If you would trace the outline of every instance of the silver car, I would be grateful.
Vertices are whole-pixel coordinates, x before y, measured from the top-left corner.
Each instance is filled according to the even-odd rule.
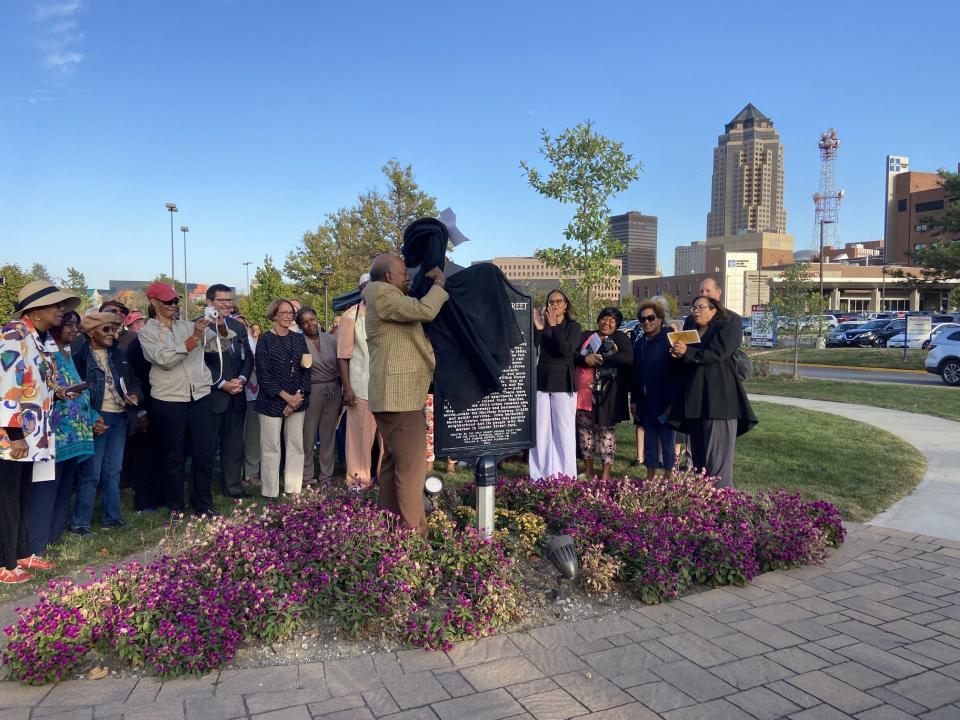
[[[960,386],[960,328],[941,332],[936,341],[930,344],[928,353],[925,359],[925,368],[928,372],[940,375],[945,384],[953,386]]]

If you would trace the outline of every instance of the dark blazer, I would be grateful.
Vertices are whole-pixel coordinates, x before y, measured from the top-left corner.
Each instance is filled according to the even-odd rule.
[[[576,392],[577,388],[574,372],[574,355],[578,350],[582,329],[579,323],[573,320],[565,320],[553,328],[545,321],[544,331],[535,331],[534,343],[540,351],[537,366],[537,390],[541,392]]]
[[[735,372],[732,356],[739,349],[743,331],[737,319],[733,322],[714,322],[707,329],[698,345],[689,345],[683,358],[676,361],[682,366],[682,382],[670,415],[671,423],[683,429],[687,421],[705,419],[738,419],[738,435],[745,433],[757,423],[745,391]]]
[[[106,376],[93,354],[90,343],[83,343],[74,359],[80,377],[89,384],[89,389],[92,409],[98,412],[102,409],[106,387]],[[125,387],[128,394],[135,395],[142,401],[140,382],[127,359],[126,353],[121,350],[115,344],[107,349],[108,363],[115,387],[122,394],[121,388]]]
[[[637,406],[637,416],[643,426],[648,427],[654,424],[656,420],[670,409],[674,401],[682,367],[669,356],[670,343],[668,339],[669,329],[665,328],[657,335],[648,341],[643,333],[639,333],[634,346],[634,364],[632,369],[631,402]]]
[[[250,379],[254,365],[254,358],[249,346],[246,328],[241,322],[230,318],[224,318],[228,328],[237,334],[232,338],[226,339],[221,337],[223,361],[223,371],[221,377],[220,352],[204,352],[204,360],[210,370],[213,381],[211,388],[213,413],[223,413],[229,407],[238,412],[245,412],[246,406],[245,393],[242,392],[232,395],[222,389],[223,383],[241,376],[246,379]]]
[[[594,393],[592,415],[594,423],[602,427],[611,427],[622,421],[629,419],[628,396],[631,379],[631,368],[634,358],[633,346],[628,336],[623,332],[618,330],[610,337],[617,348],[616,352],[604,358],[603,368],[616,368],[615,377],[601,384],[601,394]],[[579,350],[594,331],[590,330],[582,333],[574,355],[574,365],[586,367],[585,357]]]

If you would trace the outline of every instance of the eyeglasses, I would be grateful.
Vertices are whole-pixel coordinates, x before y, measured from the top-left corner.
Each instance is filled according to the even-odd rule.
[[[640,321],[643,322],[652,322],[659,318],[655,315],[645,315],[640,317]]]
[[[692,310],[694,311],[701,310],[699,311],[711,310],[713,309],[712,305],[707,304],[709,305],[696,305],[692,306]]]
[[[173,298],[175,299],[167,300],[159,300],[163,305],[170,306],[175,306],[179,304],[179,298]]]
[[[561,299],[556,299],[548,300],[548,305],[558,305],[565,304],[566,301],[564,299],[560,298]]]

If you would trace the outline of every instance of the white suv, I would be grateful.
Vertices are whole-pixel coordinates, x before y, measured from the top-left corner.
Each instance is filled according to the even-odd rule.
[[[929,346],[927,355],[925,359],[925,368],[928,372],[940,375],[944,383],[953,386],[960,386],[960,329],[956,329],[951,332],[941,333]]]

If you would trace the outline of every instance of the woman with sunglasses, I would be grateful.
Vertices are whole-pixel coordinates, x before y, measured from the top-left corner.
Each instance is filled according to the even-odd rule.
[[[671,330],[663,305],[651,299],[642,301],[638,309],[639,335],[634,346],[634,364],[631,393],[631,410],[643,429],[643,463],[647,471],[647,480],[653,480],[662,460],[665,478],[670,479],[676,461],[675,452],[676,430],[667,422],[675,392],[678,370],[677,364],[670,357],[670,346],[668,335]]]
[[[184,508],[185,457],[188,436],[192,447],[191,464],[190,503],[196,515],[218,515],[213,506],[212,490],[213,436],[212,375],[204,360],[204,352],[217,352],[218,345],[225,347],[236,334],[225,325],[222,316],[213,321],[202,317],[194,321],[176,319],[180,299],[172,286],[158,282],[147,287],[146,295],[156,316],[148,321],[138,335],[145,359],[150,363],[151,423],[157,423],[163,453],[166,502],[170,511],[181,512]]]
[[[102,498],[103,528],[126,526],[121,514],[119,483],[127,434],[127,408],[139,406],[140,399],[139,383],[128,362],[125,353],[116,346],[116,337],[123,317],[117,313],[109,312],[89,312],[81,319],[81,329],[88,339],[74,360],[80,376],[88,384],[94,437],[94,454],[78,465],[77,495],[74,510],[72,532],[81,535],[90,535],[96,493],[99,488]]]
[[[670,420],[688,431],[694,467],[705,470],[708,476],[715,477],[717,487],[733,487],[733,467],[736,437],[748,431],[758,422],[735,370],[733,356],[740,346],[733,340],[736,335],[725,331],[729,316],[718,300],[702,295],[694,299],[691,308],[694,328],[700,336],[700,343],[690,345],[679,341],[671,346],[670,355],[682,362],[682,385],[672,408]]]

